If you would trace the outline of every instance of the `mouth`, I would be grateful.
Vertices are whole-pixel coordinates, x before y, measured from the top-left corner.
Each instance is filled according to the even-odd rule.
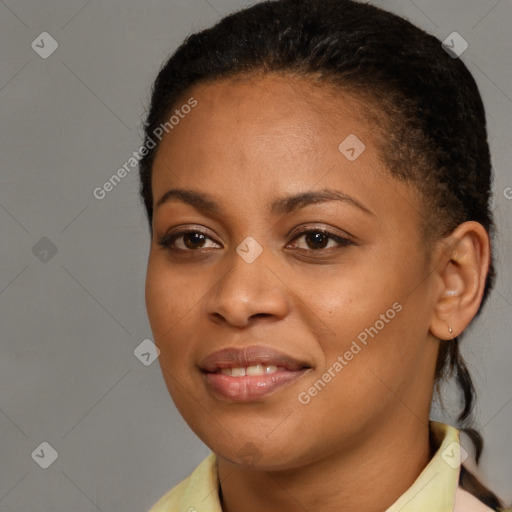
[[[307,363],[295,359],[276,350],[265,347],[252,346],[241,349],[230,348],[215,352],[206,357],[199,366],[203,376],[208,390],[214,394],[230,401],[245,402],[255,401],[264,397],[275,391],[293,383],[311,368]]]
[[[270,365],[255,364],[245,367],[232,367],[222,368],[216,372],[211,373],[220,373],[223,375],[227,375],[235,377],[253,376],[257,376],[268,375],[273,374],[279,371],[288,371],[283,367],[279,367],[275,365]]]

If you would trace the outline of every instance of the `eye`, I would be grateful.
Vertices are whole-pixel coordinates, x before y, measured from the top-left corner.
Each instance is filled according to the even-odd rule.
[[[173,250],[190,251],[194,251],[200,249],[220,248],[221,246],[205,233],[198,230],[191,230],[187,231],[183,231],[175,233],[170,233],[163,236],[158,242],[158,244],[165,248]]]
[[[327,249],[328,250],[353,244],[353,242],[347,238],[335,234],[327,230],[318,228],[316,229],[312,229],[306,230],[296,235],[292,241],[291,247],[299,250],[319,252]],[[303,237],[306,247],[300,247],[297,242]]]
[[[325,229],[316,228],[314,229],[308,229],[296,234],[290,243],[287,247],[301,251],[318,252],[330,252],[334,249],[345,246],[354,245],[350,239],[335,234]],[[189,230],[177,232],[172,232],[165,235],[158,240],[158,244],[167,249],[176,251],[193,252],[223,247],[202,230]],[[301,237],[304,241],[305,245],[299,243]]]

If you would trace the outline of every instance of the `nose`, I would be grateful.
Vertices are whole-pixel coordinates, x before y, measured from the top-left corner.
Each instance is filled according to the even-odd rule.
[[[222,276],[206,297],[205,304],[207,313],[211,321],[217,324],[226,324],[237,327],[246,327],[260,320],[271,321],[285,318],[290,311],[290,295],[284,279],[280,278],[278,272],[270,267],[266,252],[264,251],[255,261],[248,263],[234,251],[232,258],[232,264],[228,271]]]

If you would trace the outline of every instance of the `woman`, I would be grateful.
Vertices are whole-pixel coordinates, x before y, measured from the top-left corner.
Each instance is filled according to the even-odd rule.
[[[494,274],[491,250],[493,223],[489,208],[491,168],[484,109],[474,79],[461,61],[434,38],[399,17],[369,5],[347,0],[279,0],[262,3],[227,17],[211,29],[190,36],[166,63],[155,82],[146,127],[147,152],[141,162],[141,194],[147,211],[152,237],[146,284],[147,311],[168,390],[188,425],[214,452],[187,479],[164,496],[151,511],[223,511],[227,512],[327,510],[402,511],[501,510],[500,500],[461,465],[467,451],[459,444],[459,428],[466,431],[474,443],[478,462],[483,442],[469,422],[475,391],[459,350],[460,336],[479,313],[492,286]],[[434,389],[448,376],[454,376],[464,393],[458,428],[428,420]]]

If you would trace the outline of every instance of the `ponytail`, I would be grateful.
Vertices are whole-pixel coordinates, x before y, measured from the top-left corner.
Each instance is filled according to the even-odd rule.
[[[476,391],[470,374],[466,364],[460,352],[460,339],[456,337],[451,340],[441,340],[435,374],[437,395],[440,396],[439,389],[439,382],[454,377],[461,394],[462,409],[457,418],[458,427],[472,442],[475,452],[475,463],[479,463],[484,443],[480,432],[473,426],[472,413],[476,400]],[[463,466],[461,466],[459,481],[460,487],[474,496],[493,510],[498,512],[505,511],[503,504],[497,496],[480,482],[476,477]]]

